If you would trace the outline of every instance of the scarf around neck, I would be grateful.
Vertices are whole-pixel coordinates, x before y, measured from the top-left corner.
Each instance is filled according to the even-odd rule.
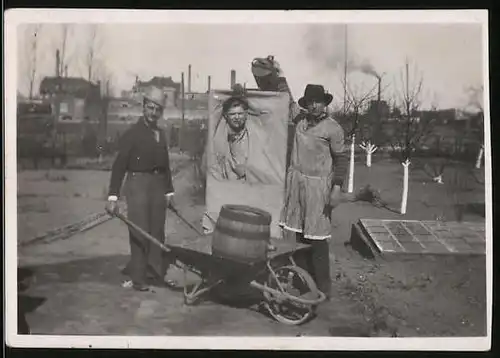
[[[308,113],[306,116],[306,123],[308,128],[313,127],[319,123],[323,120],[328,116],[326,112],[323,112],[323,113],[316,117]]]

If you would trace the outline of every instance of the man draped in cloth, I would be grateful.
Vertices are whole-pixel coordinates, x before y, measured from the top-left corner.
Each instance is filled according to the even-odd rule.
[[[333,96],[325,92],[322,85],[307,85],[304,96],[298,100],[298,104],[307,110],[307,114],[297,118],[297,122],[292,151],[286,181],[286,191],[284,205],[282,212],[280,226],[287,231],[296,233],[297,241],[312,245],[309,268],[315,279],[319,289],[329,296],[331,288],[328,240],[331,236],[331,212],[340,203],[341,189],[346,173],[347,165],[347,158],[344,153],[344,133],[342,127],[326,113],[326,106],[332,101]]]
[[[222,120],[215,130],[213,141],[214,151],[214,157],[208,169],[210,174],[218,180],[234,180],[257,184],[279,184],[283,179],[283,174],[279,172],[277,167],[265,151],[270,147],[268,143],[272,139],[259,124],[248,120],[250,106],[247,99],[241,96],[232,96],[225,101],[222,106]]]

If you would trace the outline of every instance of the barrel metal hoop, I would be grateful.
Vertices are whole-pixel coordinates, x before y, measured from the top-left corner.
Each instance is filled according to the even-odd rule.
[[[233,220],[224,216],[219,216],[216,226],[231,227],[233,228],[238,227],[238,230],[242,229],[245,232],[260,232],[267,235],[270,235],[270,224],[253,224],[245,222]]]
[[[217,226],[214,231],[215,236],[218,233],[226,235],[235,239],[244,240],[261,241],[265,241],[265,242],[269,241],[269,237],[270,237],[269,233],[257,232],[243,231],[221,226]]]
[[[212,255],[217,258],[226,260],[230,260],[242,265],[252,265],[252,266],[259,263],[263,261],[263,259],[257,258],[250,258],[240,255],[236,255],[221,251],[214,248],[212,250]]]
[[[241,205],[224,205],[221,209],[219,216],[232,220],[236,221],[240,221],[245,223],[257,225],[270,225],[272,219],[271,214],[263,210],[249,206]],[[253,214],[257,215],[247,215],[245,212]]]

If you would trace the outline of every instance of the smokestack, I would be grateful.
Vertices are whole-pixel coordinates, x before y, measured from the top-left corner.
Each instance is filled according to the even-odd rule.
[[[235,70],[231,70],[231,79],[230,88],[232,89],[236,83],[236,72]]]
[[[65,65],[64,77],[66,77],[67,79],[68,75],[68,65]]]
[[[208,79],[208,92],[210,92],[211,88],[211,77],[209,74]]]
[[[181,77],[181,118],[181,127],[179,133],[179,137],[178,142],[179,140],[179,146],[181,150],[181,152],[184,148],[183,143],[184,145],[184,137],[185,117],[185,87],[184,72],[182,72]]]
[[[381,77],[377,77],[378,83],[378,90],[377,97],[379,105],[380,105],[381,97]]]
[[[182,118],[182,122],[184,122],[184,116],[185,92],[185,85],[184,76],[184,72],[182,72],[181,77],[181,102]]]
[[[188,91],[190,94],[191,90],[191,64],[189,64],[188,69]]]
[[[60,53],[58,49],[56,51],[56,65],[55,70],[56,68],[55,75],[57,77],[61,76],[60,75]]]

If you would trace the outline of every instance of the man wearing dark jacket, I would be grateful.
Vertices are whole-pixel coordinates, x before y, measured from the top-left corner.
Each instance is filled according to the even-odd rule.
[[[158,121],[162,116],[166,97],[162,91],[155,87],[150,87],[144,95],[143,116],[134,125],[125,132],[120,140],[118,154],[112,167],[107,208],[108,212],[116,212],[118,199],[125,174],[127,175],[123,193],[126,198],[129,219],[163,243],[165,239],[166,208],[172,206],[174,191],[170,167],[168,147],[164,133],[158,126]],[[164,254],[158,246],[139,236],[134,231],[129,230],[131,254],[131,260],[126,270],[130,273],[133,288],[140,291],[149,291],[146,283],[147,273],[152,274],[156,283],[162,284],[167,269]]]

